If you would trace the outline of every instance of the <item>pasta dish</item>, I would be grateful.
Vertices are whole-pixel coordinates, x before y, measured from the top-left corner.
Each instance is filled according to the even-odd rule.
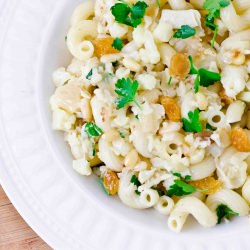
[[[177,232],[181,231],[189,215],[193,216],[202,227],[212,227],[236,216],[247,216],[249,212],[250,196],[250,56],[250,0],[139,0],[87,0],[76,8],[71,19],[69,32],[64,39],[73,58],[69,66],[58,69],[52,74],[56,89],[50,100],[52,115],[52,125],[54,130],[64,131],[65,141],[69,144],[74,158],[73,169],[82,176],[97,175],[105,192],[111,196],[117,195],[124,204],[135,209],[153,208],[165,216],[170,229]]]

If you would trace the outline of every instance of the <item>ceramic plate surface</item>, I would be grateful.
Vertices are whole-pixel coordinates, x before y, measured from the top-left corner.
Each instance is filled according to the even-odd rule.
[[[0,49],[0,177],[0,181],[11,200],[23,217],[38,234],[51,246],[56,249],[113,250],[202,250],[210,249],[221,250],[250,249],[250,243],[248,239],[250,228],[246,218],[239,218],[230,223],[221,225],[212,229],[204,229],[200,227],[190,219],[181,234],[172,233],[167,228],[167,219],[153,211],[138,211],[127,208],[116,199],[106,196],[95,177],[88,178],[80,177],[72,170],[71,163],[72,159],[70,151],[63,139],[63,135],[52,131],[50,125],[51,119],[48,101],[54,89],[51,79],[52,71],[62,65],[67,65],[71,60],[66,48],[64,38],[68,28],[70,14],[81,0],[0,0]]]

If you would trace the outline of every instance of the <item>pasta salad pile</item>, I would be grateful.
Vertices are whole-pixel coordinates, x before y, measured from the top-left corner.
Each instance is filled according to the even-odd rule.
[[[69,66],[57,69],[52,76],[57,89],[50,100],[53,117],[53,129],[65,132],[65,139],[69,144],[74,157],[73,168],[81,175],[88,176],[94,173],[98,175],[107,194],[118,195],[121,201],[127,206],[138,209],[154,208],[167,217],[168,225],[171,230],[180,232],[190,214],[204,227],[212,227],[234,216],[245,216],[249,214],[250,194],[250,78],[250,0],[189,0],[139,0],[87,0],[77,7],[72,16],[70,29],[65,39],[73,58]]]

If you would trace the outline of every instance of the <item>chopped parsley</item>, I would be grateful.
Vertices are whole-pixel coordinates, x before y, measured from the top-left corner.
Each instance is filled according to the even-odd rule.
[[[175,172],[171,173],[175,176],[188,181],[189,180],[191,180],[191,176],[189,175],[184,176],[186,177],[181,177],[183,176],[179,173]]]
[[[135,96],[139,85],[138,81],[133,81],[129,78],[121,78],[123,79],[119,79],[115,86],[116,87],[115,92],[120,96],[122,96],[116,99],[116,105],[118,109],[122,108],[126,105],[131,102],[133,102],[140,108],[141,108],[138,102],[136,101]]]
[[[180,29],[176,31],[176,32],[173,37],[176,38],[186,39],[195,35],[196,34],[196,30],[188,25],[182,25]]]
[[[157,191],[157,192],[160,197],[165,195],[166,194],[164,190],[161,189],[156,187],[152,187],[153,190]]]
[[[220,15],[220,11],[221,9],[226,7],[230,4],[230,0],[206,0],[203,6],[205,9],[209,11],[209,14],[206,16],[205,21],[205,25],[213,31],[214,31],[214,35],[212,40],[211,43],[212,47],[214,47],[215,40],[218,32],[218,26],[215,22],[215,19],[219,17]]]
[[[211,131],[215,131],[216,129],[212,127],[208,122],[206,125],[206,129]]]
[[[124,1],[120,0],[120,3],[118,3],[112,6],[111,9],[112,14],[115,18],[115,20],[119,23],[125,24],[127,25],[135,28],[142,23],[142,20],[146,12],[146,8],[148,7],[148,4],[143,1],[137,1],[135,5],[131,5],[127,3]]]
[[[93,74],[93,69],[91,69],[87,75],[86,78],[88,80],[90,80]]]
[[[156,0],[156,3],[159,8],[161,7],[159,0]]]
[[[119,131],[119,134],[121,138],[125,139],[126,137],[126,136],[125,132],[121,131]]]
[[[89,137],[95,137],[100,136],[103,132],[98,126],[91,122],[89,122],[85,124],[84,130]]]
[[[221,80],[221,76],[219,73],[210,71],[203,68],[197,69],[195,67],[193,62],[193,58],[190,56],[189,55],[189,60],[191,65],[190,72],[188,72],[192,75],[196,74],[197,76],[195,80],[194,87],[195,92],[196,94],[199,90],[199,86],[207,87],[214,84],[216,82]]]
[[[230,220],[230,216],[233,215],[238,215],[236,216],[240,215],[229,208],[229,207],[224,204],[220,204],[216,209],[217,217],[218,217],[217,224],[220,224],[222,220],[224,217],[229,220]]]
[[[123,43],[121,39],[117,38],[115,38],[113,43],[112,46],[114,48],[119,51],[121,51],[123,47]]]
[[[95,144],[92,144],[92,156],[95,157],[96,155],[96,153]]]
[[[181,196],[191,194],[195,192],[202,192],[207,190],[201,190],[197,189],[194,187],[181,180],[174,180],[174,184],[170,186],[169,191],[168,189],[167,195],[171,197],[171,196],[175,195],[176,196]]]
[[[67,41],[68,37],[66,35],[65,37],[65,41]]]
[[[170,86],[172,81],[172,77],[171,75],[168,81],[168,86]]]
[[[138,195],[140,195],[140,192],[138,190],[138,187],[142,185],[141,184],[136,175],[133,175],[130,181],[130,182],[136,186],[137,188],[137,190],[134,192]]]
[[[118,61],[114,61],[113,63],[112,61],[112,66],[115,67],[118,65]]]
[[[183,123],[183,127],[186,132],[201,132],[202,130],[202,126],[199,120],[199,109],[195,109],[193,113],[191,110],[188,114],[188,116],[189,120],[185,118],[182,118]]]

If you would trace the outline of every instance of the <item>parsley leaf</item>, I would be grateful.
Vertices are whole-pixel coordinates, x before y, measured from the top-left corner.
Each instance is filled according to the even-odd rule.
[[[103,132],[98,126],[91,122],[89,122],[85,124],[84,130],[90,138],[91,137],[95,137],[100,136]]]
[[[92,146],[92,156],[95,157],[96,155],[96,151],[94,143]]]
[[[140,187],[141,185],[141,184],[136,175],[133,175],[130,181],[130,182],[136,186],[138,190],[139,185]],[[134,192],[139,195],[140,195],[140,192],[137,190]]]
[[[171,197],[171,196],[175,195],[176,196],[181,196],[191,194],[198,191],[198,192],[202,192],[206,190],[201,190],[197,189],[194,187],[181,180],[174,180],[174,184],[170,186],[169,191],[168,189],[167,195]]]
[[[180,38],[184,39],[194,36],[196,34],[196,30],[188,25],[182,25],[180,29],[178,30],[177,31],[174,35],[173,37],[176,38]]]
[[[209,14],[206,16],[205,21],[205,25],[213,31],[214,31],[214,35],[212,40],[211,43],[212,47],[214,47],[215,40],[218,32],[218,26],[215,22],[215,19],[219,17],[221,8],[225,8],[226,7],[230,4],[230,0],[206,0],[204,3],[203,7],[209,11]]]
[[[117,50],[121,51],[123,47],[123,43],[121,39],[117,38],[115,38],[113,43],[112,46],[114,48]]]
[[[113,63],[112,61],[112,66],[115,67],[118,65],[118,61],[114,61]]]
[[[209,71],[203,68],[202,68],[200,69],[199,69],[198,73],[200,77],[200,85],[206,87],[207,87],[214,84],[216,82],[221,80],[221,77],[219,73],[215,72]]]
[[[181,174],[176,172],[172,172],[173,175],[182,179],[187,180],[191,180],[191,176],[189,175],[187,175],[183,178]]]
[[[218,217],[217,224],[220,224],[222,220],[224,217],[229,220],[230,219],[230,215],[238,215],[236,216],[240,215],[229,208],[229,207],[224,204],[220,204],[216,209],[217,217]]]
[[[196,69],[194,65],[192,56],[187,57],[189,58],[190,64],[191,65],[189,74],[193,75],[194,74],[198,74],[198,70]]]
[[[126,133],[122,131],[119,131],[119,134],[121,138],[125,139],[126,137]]]
[[[195,109],[193,113],[191,110],[188,114],[188,116],[189,120],[185,118],[182,118],[183,123],[183,127],[186,132],[201,132],[202,130],[202,126],[199,120],[199,109]]]
[[[115,86],[116,87],[115,91],[120,97],[116,99],[116,104],[118,109],[122,108],[127,104],[131,102],[133,102],[140,108],[141,108],[138,102],[136,101],[135,96],[139,85],[138,81],[136,81],[132,82],[130,78],[124,79],[126,78],[121,78],[123,79],[119,79]]]
[[[207,87],[214,84],[216,82],[221,80],[221,76],[219,73],[210,71],[203,68],[201,68],[197,70],[194,65],[193,63],[193,59],[190,55],[189,57],[189,60],[191,65],[190,74],[197,74],[197,76],[195,80],[194,87],[195,92],[196,94],[199,90],[199,86]]]
[[[122,1],[121,3],[118,3],[111,7],[111,10],[112,14],[115,18],[115,19],[118,23],[122,23],[135,28],[139,25],[140,25],[144,16],[146,12],[146,8],[149,6],[143,1],[139,1],[133,6],[129,5],[129,4]]]
[[[159,0],[156,0],[156,3],[159,8],[161,7]]]
[[[172,81],[172,77],[171,75],[168,81],[168,86],[170,86]]]
[[[91,80],[90,79],[93,74],[93,69],[91,69],[87,75],[86,78],[87,80]]]
[[[216,129],[212,127],[208,122],[206,125],[206,129],[211,131],[215,131]]]
[[[203,7],[208,10],[209,10],[209,16],[214,16],[212,17],[218,18],[220,15],[220,9],[223,8],[227,7],[230,3],[230,0],[206,0],[204,3]]]

